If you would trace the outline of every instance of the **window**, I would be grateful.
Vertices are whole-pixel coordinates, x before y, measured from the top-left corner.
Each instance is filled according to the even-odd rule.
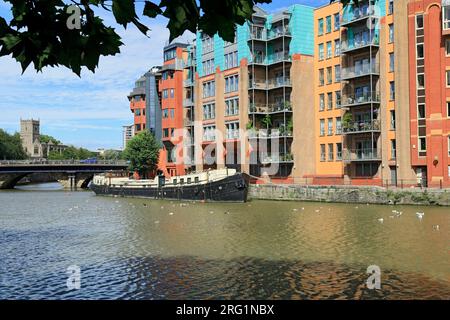
[[[328,145],[328,161],[334,161],[334,150],[333,145],[334,144],[330,143]]]
[[[417,45],[417,59],[423,59],[424,57],[424,44],[422,43],[418,44]]]
[[[390,110],[390,128],[391,130],[395,130],[396,126],[395,110]]]
[[[447,30],[450,29],[450,5],[449,7],[448,4],[445,6],[443,6],[443,18],[442,16],[443,24],[443,30]]]
[[[339,56],[340,54],[340,41],[338,38],[336,41],[335,39],[334,46],[335,44],[335,48],[334,52],[335,56]]]
[[[164,52],[164,61],[166,61],[174,59],[176,56],[176,50],[175,48]]]
[[[225,78],[225,93],[228,93],[238,91],[238,75],[234,75],[226,77]]]
[[[202,65],[203,69],[203,75],[208,75],[214,73],[215,66],[214,59],[211,59],[203,61]]]
[[[239,137],[239,122],[228,122],[230,123],[226,123],[226,139],[238,139]]]
[[[325,107],[325,101],[324,101],[325,99],[324,94],[320,94],[319,99],[320,100],[319,107],[319,111],[324,111]]]
[[[391,159],[396,159],[396,141],[397,140],[393,139],[391,141],[391,149],[390,153],[391,155]]]
[[[449,87],[450,87],[450,70],[446,70],[446,86]]]
[[[395,100],[395,83],[396,82],[392,81],[390,83],[390,100]]]
[[[319,53],[319,61],[324,59],[324,44],[322,43],[321,44],[320,43],[318,47]]]
[[[336,120],[336,134],[342,134],[342,122],[341,117],[337,117]]]
[[[215,117],[215,103],[211,103],[203,105],[203,119],[206,120],[214,119]]]
[[[168,90],[166,89],[164,89],[162,93],[163,93],[163,99],[167,99],[168,97]]]
[[[323,19],[319,19],[318,22],[318,33],[319,37],[321,35],[323,35],[324,29],[324,23]]]
[[[332,110],[333,106],[333,95],[332,93],[328,93],[327,96],[327,108],[328,110]]]
[[[390,53],[389,56],[389,68],[390,72],[394,72],[395,64],[395,58],[394,53]]]
[[[134,111],[135,116],[140,116],[141,114],[141,109],[135,109],[135,113]]]
[[[205,98],[215,96],[215,81],[209,81],[203,83],[203,98]]]
[[[170,98],[174,98],[174,89],[172,89],[174,88],[170,89]]]
[[[214,42],[212,37],[206,35],[202,35],[202,45],[203,53],[205,54],[213,51],[214,49]]]
[[[331,84],[333,79],[332,78],[332,67],[327,67],[327,84]]]
[[[228,69],[233,68],[238,66],[238,56],[237,51],[236,51],[224,55],[225,61],[225,69]]]
[[[417,77],[417,88],[420,89],[424,89],[425,87],[425,78],[424,74],[418,74]]]
[[[336,91],[335,93],[336,101],[336,107],[337,109],[341,108],[341,93],[340,91]]]
[[[419,137],[419,151],[426,151],[426,137]]]
[[[327,25],[327,33],[330,33],[331,31],[331,16],[327,16],[329,17],[326,17]]]
[[[325,134],[325,121],[324,119],[320,119],[320,136],[324,136]]]
[[[176,109],[170,109],[170,116],[171,118],[175,118],[174,114],[175,110]]]
[[[237,98],[233,99],[230,99],[225,101],[225,116],[239,115],[239,99]]]
[[[417,15],[416,18],[416,29],[423,29],[424,24],[423,23],[423,15]]]
[[[450,39],[446,39],[445,42],[445,48],[446,56],[450,56]]]
[[[394,26],[393,24],[389,24],[389,43],[395,42],[394,41]]]
[[[326,43],[327,49],[327,59],[331,58],[332,56],[332,42],[330,41]]]
[[[448,100],[446,104],[447,106],[447,117],[450,117],[450,103]]]
[[[341,70],[340,65],[336,65],[335,68],[335,82],[340,82],[341,78]]]
[[[327,125],[327,133],[329,136],[333,135],[333,120],[332,118],[328,118]]]
[[[325,148],[325,144],[321,144],[320,147],[320,159],[321,161],[325,161],[326,159]]]
[[[336,146],[336,159],[338,160],[342,160],[342,145],[341,143],[337,143]]]
[[[168,128],[164,128],[163,131],[163,138],[165,138],[169,137],[169,129]]]
[[[135,127],[135,131],[140,131],[141,129],[141,124],[136,124]]]
[[[425,104],[419,104],[418,107],[418,119],[425,119],[426,117],[426,111]]]
[[[324,69],[319,69],[319,85],[322,86],[324,85]]]
[[[204,126],[203,129],[203,141],[214,141],[215,139],[215,134],[216,128],[213,124],[212,126]]]
[[[334,28],[335,32],[337,30],[339,30],[340,26],[340,17],[339,13],[335,14],[334,15]]]
[[[162,113],[163,118],[168,118],[169,116],[168,109],[164,109],[163,108]]]
[[[393,14],[394,10],[394,0],[389,0],[388,9],[388,14],[391,15]]]

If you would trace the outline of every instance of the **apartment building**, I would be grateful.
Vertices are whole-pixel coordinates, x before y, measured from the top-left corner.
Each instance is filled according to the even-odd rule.
[[[409,112],[411,117],[410,136],[410,155],[413,169],[418,179],[425,181],[430,187],[450,187],[450,88],[450,1],[446,0],[439,1],[435,0],[417,0],[408,2],[407,8],[409,51]]]
[[[135,82],[135,86],[132,91],[128,96],[128,99],[130,103],[130,109],[134,116],[133,123],[134,124],[133,135],[137,134],[146,129],[150,130],[159,141],[161,138],[161,118],[160,97],[158,89],[159,81],[161,74],[161,67],[153,67]]]
[[[446,0],[365,0],[357,6],[351,4],[344,7],[339,1],[317,8],[300,5],[294,5],[275,13],[268,13],[256,6],[251,21],[237,27],[234,42],[226,42],[216,35],[211,37],[198,31],[192,44],[175,43],[164,47],[164,64],[159,88],[161,95],[161,139],[164,145],[159,167],[168,175],[182,174],[189,171],[228,167],[274,181],[323,184],[345,184],[421,186],[449,186],[450,50],[450,1]]]
[[[185,68],[188,55],[187,44],[183,43],[175,42],[164,47],[164,60],[161,72],[161,78],[159,82],[159,89],[161,97],[161,125],[162,135],[161,139],[163,147],[160,153],[160,157],[158,167],[165,175],[172,176],[185,174],[186,170],[186,165],[183,160],[184,155],[183,144],[184,133],[182,131],[184,126],[185,116],[183,107],[187,102],[184,85],[185,75]],[[192,102],[194,98],[188,97]]]
[[[343,161],[343,128],[342,117],[341,78],[350,76],[349,69],[341,70],[341,50],[340,41],[341,33],[340,26],[342,5],[338,2],[315,9],[314,14],[314,44],[315,48],[314,61],[314,113],[314,127],[316,148],[314,156],[315,164],[315,171],[310,173],[314,183],[331,184],[342,181],[344,168]]]
[[[307,171],[307,166],[295,166],[294,161],[312,157],[313,111],[309,107],[313,105],[313,98],[308,94],[314,90],[311,80],[313,76],[313,8],[300,5],[295,5],[278,13],[270,14],[256,7],[252,19],[249,23],[236,27],[236,35],[233,43],[225,42],[219,36],[210,37],[198,31],[194,44],[189,47],[189,59],[186,65],[185,90],[186,98],[194,96],[193,107],[186,103],[187,115],[186,123],[193,138],[193,147],[190,152],[194,154],[195,170],[229,167],[258,176],[266,175],[276,179],[292,178],[296,169],[299,176]],[[301,151],[294,148],[295,143],[309,147]],[[192,120],[198,125],[192,126]]]

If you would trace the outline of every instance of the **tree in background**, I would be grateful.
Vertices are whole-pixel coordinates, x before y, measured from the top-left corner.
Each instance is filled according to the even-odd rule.
[[[53,151],[49,152],[48,157],[49,160],[81,160],[96,157],[97,153],[88,150],[83,148],[77,148],[73,146],[68,146],[63,152]]]
[[[41,134],[40,137],[40,142],[43,143],[47,143],[51,142],[56,145],[62,144],[60,143],[62,142],[53,137],[48,135]]]
[[[118,150],[109,149],[104,151],[100,158],[104,160],[119,160],[123,159],[123,152]]]
[[[128,24],[134,24],[145,36],[150,29],[141,22],[134,3],[141,2],[139,6],[140,15],[149,18],[154,18],[162,16],[168,19],[167,27],[170,32],[170,41],[181,35],[187,30],[194,33],[199,29],[211,36],[217,33],[226,41],[233,42],[236,24],[241,25],[251,18],[254,5],[260,3],[270,3],[270,0],[162,0],[157,4],[151,1],[117,0],[80,0],[71,2],[72,8],[62,0],[4,0],[12,5],[12,19],[8,22],[0,16],[0,57],[11,55],[21,66],[24,72],[32,62],[36,71],[40,71],[47,66],[65,66],[80,76],[82,66],[94,72],[101,56],[108,56],[120,53],[121,37],[116,33],[114,28],[105,25],[103,21],[97,14],[103,9],[107,14],[111,12],[116,22],[126,28]]]
[[[143,131],[135,136],[128,142],[125,150],[124,151],[124,158],[129,161],[130,161],[129,168],[131,171],[138,172],[140,176],[147,177],[148,173],[154,171],[157,167],[159,156],[159,151],[161,147],[159,143],[155,138],[154,135],[147,130]]]
[[[5,130],[0,129],[0,160],[19,160],[26,159],[27,155],[22,146],[20,135],[19,133],[14,133],[16,134],[11,135],[4,131]]]

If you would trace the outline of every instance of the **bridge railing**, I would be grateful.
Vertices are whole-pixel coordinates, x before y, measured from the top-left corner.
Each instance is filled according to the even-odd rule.
[[[0,160],[0,166],[28,165],[111,165],[125,166],[129,163],[124,160],[89,160],[91,159],[85,160],[56,160],[36,159],[31,160]]]

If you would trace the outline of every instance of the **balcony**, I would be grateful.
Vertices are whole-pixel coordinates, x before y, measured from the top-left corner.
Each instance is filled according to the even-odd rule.
[[[275,139],[288,138],[292,138],[292,131],[287,129],[281,128],[279,129],[265,130],[250,130],[248,131],[248,135],[249,139]]]
[[[379,42],[378,37],[373,36],[371,37],[364,37],[360,39],[354,39],[350,41],[348,40],[342,40],[341,43],[341,54],[342,54],[362,49],[372,47],[378,48],[379,44]]]
[[[358,106],[366,104],[375,103],[379,104],[380,102],[380,96],[379,92],[368,92],[366,93],[359,94],[353,95],[346,95],[344,94],[342,98],[342,107],[349,107]]]
[[[264,164],[281,163],[292,163],[294,162],[293,155],[289,153],[285,154],[270,154],[264,153],[260,155],[260,163],[266,165]]]
[[[184,79],[183,85],[184,83],[184,87],[190,87],[194,85],[194,81],[191,79],[186,79],[185,81]]]
[[[344,125],[343,126],[343,133],[346,134],[354,134],[370,132],[380,132],[380,123],[377,119],[372,121],[352,121]]]
[[[239,130],[227,130],[226,135],[226,140],[235,140],[239,139]]]
[[[281,77],[279,78],[273,79],[265,81],[266,80],[260,80],[256,79],[252,81],[250,81],[249,85],[249,89],[264,90],[268,90],[275,89],[283,87],[291,87],[291,82],[289,77]]]
[[[194,126],[194,122],[192,120],[188,119],[185,119],[183,120],[184,126],[188,127],[193,126]]]
[[[341,69],[341,80],[346,80],[363,77],[366,76],[374,75],[378,76],[379,74],[379,64],[373,63],[366,63],[368,64],[363,64],[359,66],[355,66],[344,68]]]
[[[264,41],[268,41],[282,37],[291,37],[291,33],[288,27],[282,28],[278,28],[274,30],[268,30],[264,28],[260,27],[257,27],[253,26],[253,32],[250,33],[248,39],[249,40]]]
[[[284,28],[279,28],[275,30],[272,30],[268,31],[267,38],[269,40],[270,40],[282,37],[291,37],[291,33],[287,26],[283,29]]]
[[[194,105],[194,101],[192,99],[188,98],[186,99],[184,99],[183,102],[183,107],[190,107]]]
[[[285,53],[281,52],[283,53],[278,53],[266,56],[264,55],[255,55],[250,63],[251,64],[266,65],[270,65],[275,64],[281,62],[291,62],[291,58],[289,54]]]
[[[249,113],[252,114],[252,113],[257,114],[277,113],[284,112],[292,112],[292,107],[290,101],[285,101],[283,104],[283,102],[272,104],[255,104],[251,103],[249,107]]]
[[[367,18],[380,18],[376,11],[374,6],[369,6],[367,0],[365,4],[361,3],[359,7],[353,6],[349,6],[348,9],[344,9],[344,13],[341,18],[341,25],[342,27],[365,22]]]
[[[348,149],[344,150],[343,155],[343,160],[347,162],[360,161],[381,161],[381,150],[376,148],[366,148],[362,149]]]

